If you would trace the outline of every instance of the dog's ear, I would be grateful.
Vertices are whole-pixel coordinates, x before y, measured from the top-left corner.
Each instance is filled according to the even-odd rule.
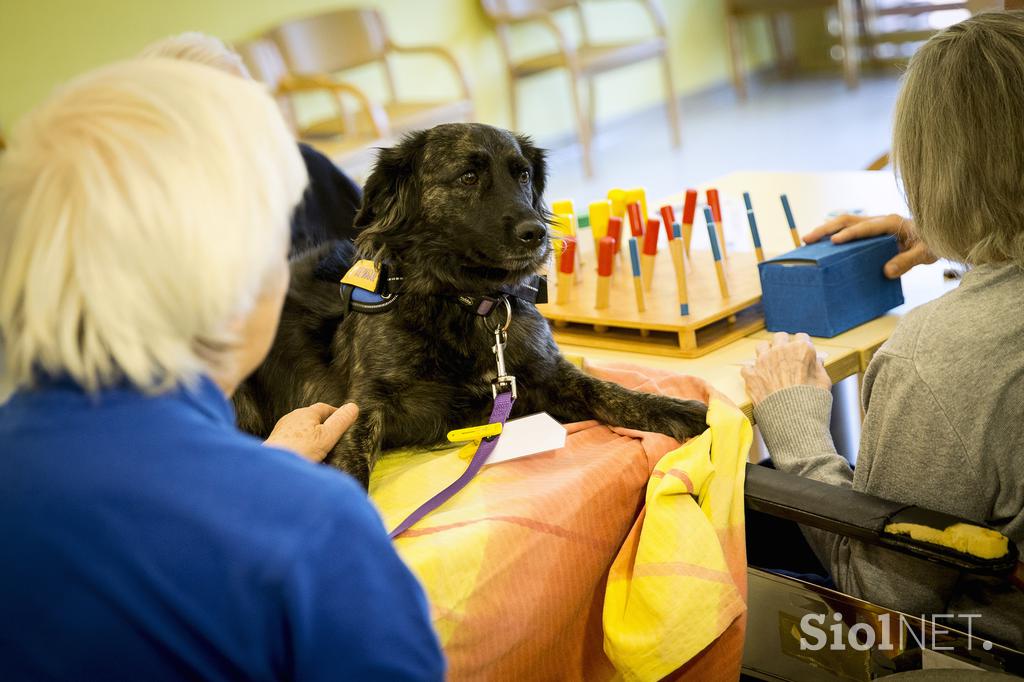
[[[361,231],[357,239],[357,244],[362,253],[376,256],[385,248],[388,237],[401,230],[406,221],[415,215],[417,208],[416,175],[415,170],[427,138],[427,131],[418,131],[406,135],[398,145],[381,149],[364,189],[362,206],[354,218],[354,226]]]

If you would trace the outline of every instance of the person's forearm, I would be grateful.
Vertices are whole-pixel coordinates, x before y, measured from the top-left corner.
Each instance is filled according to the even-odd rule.
[[[775,467],[780,470],[833,485],[848,487],[852,485],[853,474],[847,462],[836,452],[829,428],[832,399],[831,393],[825,389],[809,386],[795,386],[772,393],[754,408],[754,416]],[[845,553],[841,552],[841,539],[833,533],[801,526],[801,530],[819,559],[837,581],[846,574]]]
[[[834,485],[850,487],[854,475],[848,464],[836,451],[829,428],[832,399],[830,391],[810,386],[795,386],[775,392],[754,407],[754,416],[773,462],[777,469]]]

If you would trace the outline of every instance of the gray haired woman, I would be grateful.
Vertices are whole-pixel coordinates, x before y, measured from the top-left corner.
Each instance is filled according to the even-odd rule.
[[[959,288],[907,314],[867,368],[863,397],[866,414],[855,472],[836,452],[828,429],[831,406],[830,384],[807,336],[781,334],[758,349],[756,364],[743,372],[756,418],[775,466],[787,472],[964,517],[999,529],[1024,552],[1024,305],[1024,12],[979,14],[936,35],[912,58],[897,105],[894,129],[894,158],[915,223],[894,216],[855,223],[844,217],[813,232],[810,241],[835,231],[835,242],[882,232],[902,232],[905,252],[886,267],[890,276],[939,256],[971,265]],[[912,614],[975,614],[973,629],[1018,648],[1024,645],[1024,593],[1006,583],[984,580],[827,533],[804,529],[806,537],[842,591]]]

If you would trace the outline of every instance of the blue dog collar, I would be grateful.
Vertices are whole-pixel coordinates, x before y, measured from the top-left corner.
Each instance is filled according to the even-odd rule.
[[[395,306],[401,294],[402,277],[388,274],[390,268],[385,264],[380,267],[380,271],[373,291],[346,282],[339,285],[345,313],[352,311],[367,314],[377,314],[389,311]],[[503,296],[511,296],[528,303],[537,304],[547,302],[547,279],[538,275],[517,284],[501,286],[496,293],[484,295],[453,295],[457,302],[470,309],[477,315],[486,317],[493,311],[495,306]]]

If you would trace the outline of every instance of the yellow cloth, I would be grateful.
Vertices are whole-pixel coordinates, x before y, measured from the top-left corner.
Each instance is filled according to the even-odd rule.
[[[717,639],[745,610],[745,562],[743,542],[743,494],[744,468],[752,437],[751,425],[738,409],[714,398],[708,412],[709,430],[664,456],[658,463],[646,490],[645,509],[614,563],[609,576],[604,606],[605,652],[626,680],[658,680],[678,669]]]
[[[694,657],[698,680],[705,661],[737,677],[742,641],[742,598],[745,588],[742,529],[742,466],[750,440],[750,427],[739,411],[715,399],[709,412],[710,431],[682,446],[667,436],[611,428],[592,422],[569,425],[565,448],[483,468],[466,488],[394,541],[397,550],[423,584],[431,605],[433,621],[448,659],[450,679],[499,680],[538,679],[578,680],[649,679],[655,670],[673,671]],[[389,530],[464,471],[473,445],[424,451],[395,451],[377,461],[369,491]],[[596,375],[632,388],[684,398],[708,399],[707,386],[697,379],[646,369],[591,368]],[[722,580],[706,582],[702,595],[693,576],[642,576],[634,571],[632,555],[642,560],[641,574],[652,557],[668,566],[694,564],[703,570],[732,572],[731,558],[740,562],[732,593]],[[717,630],[735,630],[725,649],[706,646]],[[680,471],[696,483],[701,507],[681,487]],[[606,593],[619,617],[602,615]],[[671,589],[671,596],[651,590],[660,579]],[[647,653],[639,651],[660,637],[679,641],[660,641]],[[623,569],[633,578],[633,587],[622,585]],[[665,603],[643,605],[649,594]],[[741,598],[729,600],[738,588]]]

